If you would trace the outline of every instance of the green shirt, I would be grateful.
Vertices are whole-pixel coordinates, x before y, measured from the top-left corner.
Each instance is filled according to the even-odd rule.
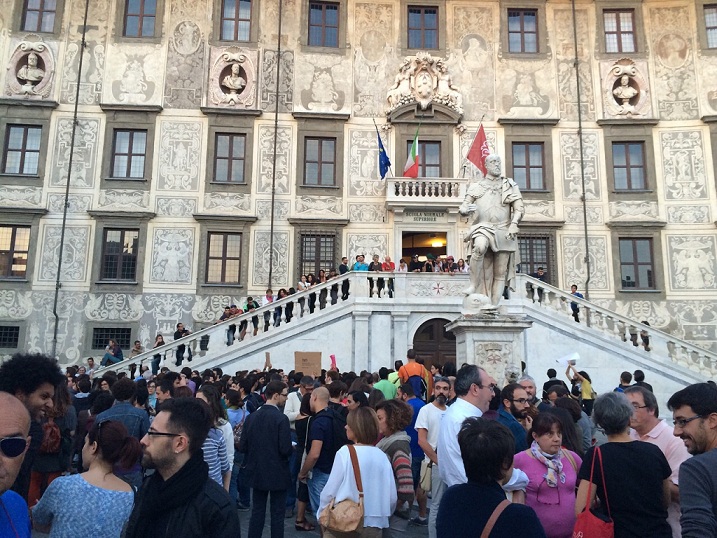
[[[373,385],[373,388],[381,391],[384,395],[386,399],[394,399],[397,393],[397,389],[396,385],[385,379],[383,379]]]

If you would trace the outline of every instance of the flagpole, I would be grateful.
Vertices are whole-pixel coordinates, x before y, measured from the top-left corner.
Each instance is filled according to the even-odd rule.
[[[469,151],[475,141],[476,138],[479,132],[482,125],[483,119],[485,118],[485,114],[484,113],[479,122],[479,126],[475,133],[471,143],[469,146]],[[468,159],[467,158],[467,154],[463,158],[463,160],[461,168],[461,174],[460,178],[464,178],[465,176],[465,172]]]
[[[378,127],[374,118],[372,118],[372,120],[376,129],[378,137],[381,138],[380,131],[379,133]],[[396,177],[394,172],[393,171],[391,164],[390,163],[388,168],[394,178]]]

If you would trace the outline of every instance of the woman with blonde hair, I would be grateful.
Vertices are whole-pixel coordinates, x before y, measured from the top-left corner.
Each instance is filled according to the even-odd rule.
[[[397,496],[391,465],[384,452],[374,445],[379,435],[379,422],[375,411],[369,407],[360,407],[348,413],[346,429],[348,440],[353,441],[363,488],[364,517],[363,526],[353,533],[340,533],[340,537],[363,537],[378,538],[389,525],[389,519],[395,508]],[[336,454],[329,478],[321,493],[318,514],[323,512],[333,500],[336,504],[347,499],[359,503],[359,494],[349,449],[345,444]],[[338,536],[327,529],[322,529],[324,538]]]

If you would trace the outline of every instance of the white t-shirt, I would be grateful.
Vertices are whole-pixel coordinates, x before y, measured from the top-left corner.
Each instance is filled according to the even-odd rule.
[[[432,403],[431,403],[424,406],[420,409],[416,420],[415,427],[416,431],[420,428],[427,430],[427,441],[435,451],[438,441],[441,421],[447,409],[442,410]],[[429,461],[428,455],[426,455],[424,460]]]

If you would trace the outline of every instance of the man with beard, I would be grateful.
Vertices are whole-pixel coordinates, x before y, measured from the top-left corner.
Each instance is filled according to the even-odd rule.
[[[528,448],[526,437],[526,431],[529,430],[533,420],[528,415],[528,411],[530,404],[526,390],[520,385],[516,383],[511,383],[502,389],[501,394],[502,406],[499,411],[498,422],[506,426],[512,432],[515,439],[515,452],[516,454]],[[525,420],[525,427],[518,421]]]
[[[689,386],[675,393],[668,401],[668,407],[673,413],[674,435],[682,439],[689,453],[695,456],[681,463],[679,473],[679,495],[681,515],[682,538],[701,538],[707,536],[717,536],[717,387],[712,383],[697,383]]]
[[[550,404],[544,402],[538,399],[536,395],[537,390],[534,378],[527,374],[523,374],[518,381],[521,387],[526,391],[529,402],[530,405],[535,407],[541,412],[550,409]]]
[[[438,473],[437,469],[438,459],[436,452],[441,421],[447,408],[446,404],[450,390],[450,383],[447,378],[438,376],[434,380],[433,402],[421,407],[415,422],[415,429],[418,435],[418,443],[425,455],[421,470],[425,472],[425,466],[431,466],[431,472],[435,474],[438,483]],[[420,513],[410,521],[414,524],[425,527],[428,523],[426,515],[427,495],[419,485],[416,491],[416,495]]]
[[[124,538],[143,538],[147,536],[170,536],[174,538],[205,536],[234,538],[240,535],[240,526],[235,504],[227,492],[217,483],[209,478],[207,465],[204,460],[201,447],[210,429],[212,420],[209,408],[203,401],[192,398],[177,398],[165,401],[147,433],[141,440],[143,450],[142,465],[146,468],[152,468],[157,471],[144,482],[136,497],[135,504],[126,529]]]

